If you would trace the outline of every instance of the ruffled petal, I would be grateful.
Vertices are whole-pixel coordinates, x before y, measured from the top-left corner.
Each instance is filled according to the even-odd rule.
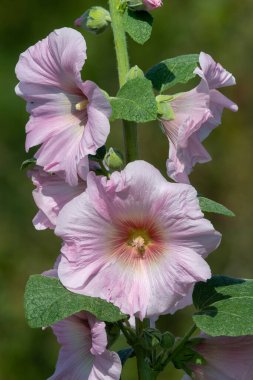
[[[58,342],[62,347],[59,354],[55,372],[48,380],[79,380],[88,379],[94,362],[94,356],[89,352],[92,344],[90,330],[86,320],[86,314],[83,312],[70,317],[53,325],[52,328],[54,333],[57,337]]]
[[[76,93],[76,80],[80,78],[80,72],[85,61],[86,57],[86,44],[84,39],[78,31],[70,28],[63,28],[54,31],[49,36],[28,49],[20,55],[19,61],[16,67],[16,75],[21,82],[32,83],[36,83],[42,85],[51,85],[69,92]]]
[[[169,176],[178,182],[189,183],[188,176],[191,172],[196,163],[204,163],[210,161],[211,157],[204,147],[201,142],[200,135],[202,127],[207,121],[210,115],[206,114],[206,116],[200,123],[196,125],[195,121],[189,118],[185,120],[178,133],[177,141],[176,145],[174,144],[170,144],[169,157],[166,163],[167,168],[167,172]]]
[[[198,67],[195,71],[196,75],[197,74],[202,78],[207,80],[210,89],[214,89],[222,87],[231,86],[236,84],[236,82],[234,76],[226,70],[218,63],[215,62],[211,56],[203,52],[201,52],[199,58],[201,69],[201,71]]]
[[[199,206],[196,191],[189,185],[168,183],[158,170],[143,161],[130,162],[121,173],[115,172],[108,181],[105,177],[96,177],[93,173],[88,174],[87,190],[64,206],[58,217],[55,231],[64,241],[58,272],[61,282],[70,290],[76,293],[99,297],[113,303],[130,316],[135,315],[142,319],[146,316],[151,317],[169,310],[174,310],[176,304],[189,293],[194,282],[207,279],[210,275],[209,267],[202,258],[218,245],[220,235],[216,236],[212,225],[205,220]]]
[[[53,137],[43,144],[40,148],[36,153],[35,156],[38,165],[44,167],[44,170],[49,172],[64,171],[66,174],[66,181],[72,186],[77,186],[78,182],[77,169],[77,163],[81,160],[82,156],[80,155],[79,148],[80,142],[82,138],[83,131],[80,127],[76,126],[77,127],[69,128]]]
[[[119,357],[115,352],[105,351],[102,355],[98,356],[96,356],[92,370],[88,379],[89,380],[119,380],[122,368],[121,362]]]
[[[28,172],[28,176],[31,177],[36,188],[33,192],[33,197],[36,204],[40,210],[33,221],[34,224],[37,229],[54,228],[58,214],[62,207],[72,199],[83,192],[86,187],[86,183],[83,181],[79,181],[78,185],[73,187],[66,183],[64,173],[59,172],[59,173],[50,174],[46,172],[40,167],[37,166]]]

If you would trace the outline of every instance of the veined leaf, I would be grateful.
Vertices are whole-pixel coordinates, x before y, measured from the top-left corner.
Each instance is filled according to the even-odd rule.
[[[29,326],[35,328],[44,327],[55,323],[83,310],[92,313],[100,320],[108,322],[115,322],[126,318],[127,316],[122,313],[118,307],[99,298],[80,295],[71,292],[64,288],[60,281],[55,278],[48,277],[41,275],[31,275],[27,283],[25,293],[25,306],[26,316]]]

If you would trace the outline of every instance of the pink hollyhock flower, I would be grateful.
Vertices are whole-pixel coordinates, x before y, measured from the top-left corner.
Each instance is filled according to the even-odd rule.
[[[148,10],[152,10],[162,6],[162,0],[143,0],[143,3]]]
[[[228,108],[232,111],[238,111],[238,106],[220,93],[216,88],[234,85],[235,81],[234,77],[223,68],[220,64],[216,64],[210,56],[201,52],[199,59],[201,70],[199,67],[194,71],[202,78],[200,84],[193,90],[174,96],[170,102],[173,113],[172,120],[161,119],[162,125],[165,133],[169,139],[170,145],[169,157],[167,161],[167,171],[169,176],[178,182],[189,183],[188,175],[191,173],[193,166],[197,163],[204,163],[212,159],[201,143],[209,134],[213,129],[221,123],[221,116],[224,108]]]
[[[37,230],[42,230],[48,228],[54,229],[56,224],[57,217],[63,206],[86,189],[86,182],[80,179],[77,186],[70,186],[65,180],[64,172],[48,173],[44,171],[42,167],[36,166],[34,168],[28,171],[28,176],[31,177],[32,181],[36,188],[33,192],[33,198],[39,210],[33,220],[33,224]]]
[[[229,337],[208,337],[202,334],[203,341],[195,347],[196,351],[201,354],[206,361],[206,364],[200,365],[192,365],[191,368],[193,372],[193,378],[197,380],[249,380],[253,378],[253,336]],[[182,380],[187,380],[191,377],[185,375]]]
[[[45,171],[51,172],[62,171],[66,172],[66,181],[72,186],[76,186],[78,182],[78,173],[85,181],[88,170],[88,154],[95,154],[96,150],[104,144],[108,136],[110,127],[108,119],[112,110],[108,101],[96,84],[90,81],[82,82],[80,72],[86,58],[86,44],[81,34],[76,30],[69,28],[63,28],[54,31],[49,36],[28,49],[22,54],[16,67],[16,74],[20,82],[16,88],[16,93],[27,101],[27,110],[31,115],[26,127],[26,148],[27,152],[32,146],[42,144],[35,155],[38,165],[44,167]]]
[[[152,317],[175,310],[175,305],[188,294],[194,282],[207,280],[212,275],[204,257],[218,246],[220,241],[220,234],[215,231],[211,223],[203,217],[195,190],[191,185],[169,183],[153,166],[143,161],[136,161],[127,165],[123,172],[114,172],[108,181],[104,176],[96,176],[91,171],[88,175],[86,191],[69,202],[60,212],[56,224],[56,234],[62,237],[64,243],[58,269],[58,276],[64,286],[73,292],[102,298],[115,304],[125,313],[141,318]]]
[[[61,347],[57,363],[55,373],[47,380],[119,380],[121,371],[121,364],[120,359],[116,353],[106,350],[107,342],[107,338],[105,328],[105,323],[98,321],[92,314],[85,312],[80,312],[51,326]]]

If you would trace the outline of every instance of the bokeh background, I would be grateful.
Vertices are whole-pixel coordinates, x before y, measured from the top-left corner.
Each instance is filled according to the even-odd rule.
[[[107,1],[81,0],[72,1],[66,0],[1,0],[0,23],[1,46],[0,53],[0,98],[1,126],[0,149],[0,301],[0,380],[43,380],[53,373],[58,351],[57,344],[50,330],[43,331],[30,329],[25,322],[23,307],[23,294],[26,281],[30,274],[39,273],[52,266],[60,248],[60,242],[51,231],[37,232],[33,227],[31,221],[36,211],[31,195],[32,185],[20,169],[21,162],[27,158],[24,148],[24,127],[28,117],[25,111],[25,103],[14,95],[15,78],[14,69],[20,53],[56,28],[73,25],[73,20],[82,14],[91,5],[106,5]],[[248,278],[253,277],[253,230],[252,226],[253,212],[252,200],[253,186],[252,166],[253,162],[253,130],[252,125],[253,113],[252,72],[253,54],[253,0],[164,0],[164,6],[154,13],[155,21],[151,40],[143,48],[129,40],[129,48],[132,64],[137,64],[144,70],[163,59],[186,53],[208,52],[236,76],[238,85],[224,90],[225,94],[238,103],[240,110],[236,115],[226,111],[223,118],[223,125],[215,130],[205,144],[213,159],[210,163],[196,167],[191,177],[192,183],[200,193],[224,204],[236,213],[236,218],[207,215],[223,235],[222,245],[208,259],[214,273],[220,273]],[[93,80],[112,95],[118,88],[114,51],[111,30],[107,31],[97,37],[84,32],[88,47],[88,59],[83,72],[83,78]],[[165,163],[168,148],[166,139],[155,122],[139,126],[141,157],[151,162],[165,174]],[[189,316],[192,310],[188,309],[173,316],[162,318],[159,324],[161,328],[169,328],[177,334],[182,334],[191,324]],[[121,125],[113,123],[108,144],[122,149],[122,134]],[[169,367],[158,379],[180,379],[183,375]],[[123,380],[132,380],[136,378],[133,359],[127,365]]]

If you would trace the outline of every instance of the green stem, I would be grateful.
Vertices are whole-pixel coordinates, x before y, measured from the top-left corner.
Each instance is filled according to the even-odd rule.
[[[127,46],[126,37],[123,24],[123,14],[120,8],[120,0],[109,0],[109,5],[111,17],[111,22],[114,38],[115,47],[118,69],[118,73],[120,88],[126,83],[126,76],[130,68]],[[124,137],[126,163],[136,160],[138,157],[137,130],[137,127],[136,123],[131,122],[123,121]]]
[[[178,343],[176,346],[173,351],[166,359],[162,364],[163,366],[164,367],[175,358],[180,351],[188,340],[197,329],[197,326],[194,324],[181,340],[180,339]]]
[[[146,356],[145,351],[141,345],[137,343],[134,347],[136,356],[138,373],[138,379],[141,380],[154,380],[157,378],[158,372],[154,371],[150,368],[149,364],[146,360]],[[142,321],[137,318],[135,319],[136,327],[136,333],[137,337],[140,337],[140,341],[142,338],[142,333],[144,329],[149,327],[149,320],[145,319]]]

